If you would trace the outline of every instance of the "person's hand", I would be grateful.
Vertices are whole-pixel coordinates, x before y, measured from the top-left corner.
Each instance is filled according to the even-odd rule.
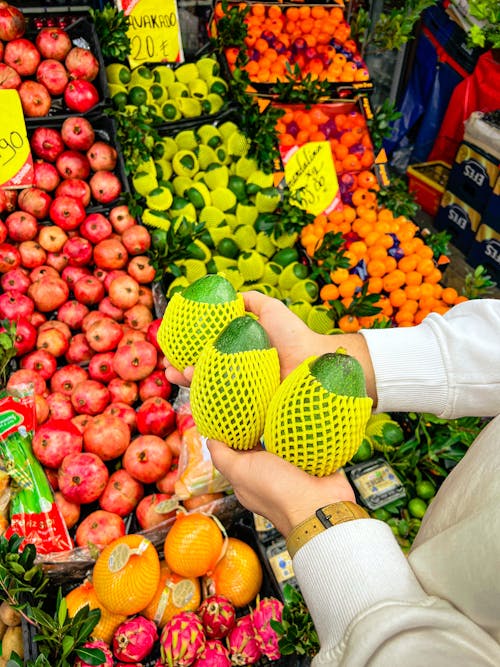
[[[325,349],[325,337],[313,331],[281,301],[256,291],[242,292],[246,310],[257,316],[259,322],[265,329],[270,339],[271,345],[277,349],[280,362],[281,376],[282,380],[303,361],[311,355],[320,355],[329,350]]]
[[[178,370],[167,361],[169,360],[165,357],[164,359],[165,373],[167,380],[172,384],[183,386],[190,386],[192,379],[194,370],[194,366],[187,367],[183,372]]]
[[[272,522],[279,532],[286,538],[292,529],[302,521],[312,516],[317,509],[338,501],[355,501],[354,493],[345,476],[339,473],[324,477],[314,477],[276,455],[259,448],[246,451],[236,451],[221,442],[209,440],[207,444],[214,465],[229,482],[241,504],[249,510],[265,517]]]

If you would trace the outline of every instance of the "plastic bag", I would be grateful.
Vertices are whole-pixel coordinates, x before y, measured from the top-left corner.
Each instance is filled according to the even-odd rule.
[[[27,385],[26,390],[18,393],[8,392],[0,392],[0,466],[11,478],[10,524],[5,533],[7,539],[13,534],[17,534],[36,546],[38,555],[70,550],[73,546],[66,524],[54,500],[53,494],[43,468],[34,455],[31,446],[35,423],[35,409],[33,387]]]
[[[181,500],[196,496],[227,491],[231,488],[228,482],[213,465],[206,443],[206,438],[201,436],[193,420],[189,400],[189,390],[182,388],[173,404],[177,414],[177,421],[179,432],[181,436],[181,449],[179,457],[179,477],[175,484],[175,496]]]

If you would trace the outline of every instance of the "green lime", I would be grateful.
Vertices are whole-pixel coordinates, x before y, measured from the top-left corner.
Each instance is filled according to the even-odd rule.
[[[234,194],[238,202],[242,202],[246,200],[246,194],[245,179],[237,175],[231,174],[228,181],[228,187]]]
[[[153,72],[147,67],[142,65],[132,70],[130,80],[131,86],[137,85],[141,85],[149,87],[155,82],[155,78]]]
[[[177,106],[172,102],[166,102],[162,107],[162,114],[165,120],[172,121],[176,120],[181,117],[181,113]]]
[[[385,444],[392,445],[396,445],[402,442],[404,437],[404,433],[398,423],[391,421],[383,423],[382,434]]]
[[[106,68],[106,75],[109,83],[114,84],[123,84],[125,85],[129,83],[131,78],[131,73],[128,67],[120,63],[111,63]]]
[[[129,103],[135,106],[140,106],[147,103],[148,98],[148,94],[146,89],[141,86],[136,85],[129,89],[128,94],[128,99]]]
[[[126,91],[119,91],[112,96],[112,101],[114,106],[119,110],[124,110],[125,107],[128,101],[128,95]]]
[[[149,90],[152,98],[154,100],[160,100],[164,97],[165,93],[165,89],[160,85],[156,83],[154,83]]]
[[[411,515],[416,518],[421,519],[424,515],[427,509],[427,505],[423,499],[419,498],[412,498],[408,503],[408,510]]]
[[[217,250],[219,254],[225,257],[232,258],[236,258],[240,252],[239,246],[235,242],[233,239],[226,237],[219,242],[217,246]]]
[[[371,512],[372,519],[373,518],[382,521],[387,522],[389,518],[390,520],[391,515],[390,514],[386,509],[382,508],[379,508]]]
[[[373,448],[370,442],[367,438],[364,438],[361,443],[361,444],[351,460],[354,463],[359,463],[370,459],[373,453]]]
[[[416,492],[418,497],[424,500],[429,500],[435,496],[436,492],[436,488],[434,484],[430,481],[426,480],[422,480],[416,484]]]

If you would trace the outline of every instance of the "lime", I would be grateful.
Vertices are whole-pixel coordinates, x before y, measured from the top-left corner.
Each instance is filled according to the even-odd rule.
[[[237,202],[235,194],[228,188],[222,187],[218,187],[213,189],[211,193],[213,205],[223,211],[229,211],[235,206]]]
[[[187,190],[192,187],[193,183],[192,179],[187,176],[177,176],[173,179],[172,183],[175,194],[181,197],[185,197]]]
[[[227,151],[233,158],[240,157],[244,157],[248,152],[250,146],[250,142],[248,138],[240,131],[236,131],[231,134],[227,139]]]
[[[237,124],[232,121],[226,121],[218,126],[219,131],[224,140],[228,141],[227,140],[232,133],[240,130]]]
[[[208,144],[214,139],[216,139],[216,147],[222,143],[222,138],[216,126],[212,125],[204,124],[197,130],[199,136],[203,144]],[[213,144],[211,147],[214,148]]]
[[[200,99],[205,98],[208,93],[208,88],[206,82],[199,78],[187,82],[188,87],[192,97],[195,97]]]
[[[214,150],[210,147],[204,144],[199,144],[195,150],[195,154],[197,155],[199,163],[201,169],[205,170],[208,166],[216,161],[216,155]]]
[[[232,238],[225,237],[218,243],[217,248],[218,253],[222,256],[230,258],[236,258],[240,252],[240,248],[239,247]]]
[[[312,308],[311,303],[304,301],[298,301],[292,302],[289,306],[290,310],[296,314],[301,320],[307,323],[308,316]]]
[[[255,159],[242,156],[237,161],[234,166],[235,174],[244,178],[248,179],[254,172],[258,170],[258,165]]]
[[[131,86],[137,85],[149,87],[155,82],[154,73],[147,67],[142,65],[132,70],[130,78],[130,82]]]
[[[215,93],[209,93],[202,101],[202,105],[203,113],[208,114],[214,114],[221,110],[224,104],[224,99],[219,95]]]
[[[416,492],[418,497],[424,500],[429,500],[435,496],[436,492],[436,488],[434,484],[430,481],[426,480],[422,480],[416,484]]]
[[[250,203],[246,204],[239,202],[236,208],[236,216],[239,223],[244,224],[248,224],[253,225],[257,219],[258,215],[258,211],[254,204]]]
[[[111,98],[114,106],[120,111],[124,110],[127,104],[128,100],[128,93],[124,90],[120,91],[114,93]],[[111,90],[111,84],[110,87]]]
[[[357,463],[365,461],[370,459],[373,453],[373,447],[368,439],[364,438],[361,443],[361,444],[351,460],[353,463]]]
[[[183,96],[184,97],[189,97],[189,90],[186,84],[176,81],[167,86],[169,97],[173,99]]]
[[[203,57],[196,62],[197,70],[198,68],[199,75],[202,79],[207,80],[218,75],[220,68],[218,62],[214,58],[208,57]]]
[[[148,97],[148,93],[146,89],[141,86],[136,85],[129,89],[128,94],[128,102],[135,106],[140,106],[147,103]]]
[[[331,309],[321,305],[316,305],[311,308],[306,322],[310,329],[318,333],[325,334],[331,330],[333,321],[332,311]]]
[[[172,102],[166,102],[161,109],[162,116],[168,121],[173,121],[177,120],[181,117],[181,113],[177,105]]]
[[[158,65],[152,69],[155,82],[160,84],[165,87],[170,84],[175,82],[175,75],[173,71],[170,66],[164,65]]]
[[[208,88],[210,93],[215,93],[222,96],[226,95],[228,90],[228,85],[226,81],[219,77],[212,77],[207,80]]]
[[[194,97],[190,97],[180,96],[177,101],[179,108],[182,114],[186,118],[194,118],[200,116],[202,113],[202,107],[200,101]]]
[[[185,63],[176,67],[174,71],[177,81],[188,84],[190,82],[199,78],[199,71],[197,65],[194,63]]]
[[[412,498],[408,503],[408,510],[411,515],[416,518],[421,519],[424,515],[427,509],[427,505],[423,499],[419,498]]]
[[[208,229],[216,228],[225,222],[225,218],[224,214],[220,209],[213,206],[207,206],[200,211],[199,222],[204,224]]]
[[[197,137],[193,129],[188,129],[179,131],[175,136],[175,141],[179,149],[192,151],[197,147],[198,143]]]
[[[382,521],[386,522],[390,519],[391,515],[386,509],[382,508],[379,508],[371,512],[372,519],[373,518]]]
[[[235,195],[238,202],[242,202],[246,200],[246,193],[245,180],[241,177],[233,174],[229,176],[228,187]]]
[[[151,96],[153,100],[158,101],[156,100],[160,101],[166,98],[166,92],[164,88],[160,85],[156,83],[154,83],[149,90]]]
[[[125,85],[129,83],[131,78],[131,73],[129,68],[124,65],[120,63],[111,63],[106,68],[106,74],[109,84],[123,84]]]

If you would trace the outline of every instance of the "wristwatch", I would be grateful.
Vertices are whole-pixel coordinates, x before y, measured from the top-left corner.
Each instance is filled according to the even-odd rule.
[[[314,515],[303,521],[294,528],[289,535],[286,542],[289,554],[293,558],[297,551],[312,538],[327,529],[338,524],[357,519],[365,519],[371,517],[361,506],[349,501],[340,501],[335,503],[325,506],[317,510]]]

